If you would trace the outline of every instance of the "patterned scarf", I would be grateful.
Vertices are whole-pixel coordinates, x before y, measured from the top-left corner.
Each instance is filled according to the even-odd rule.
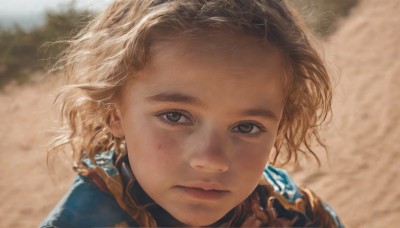
[[[313,192],[306,188],[298,188],[301,196],[292,201],[274,189],[274,186],[269,183],[265,176],[256,188],[247,199],[229,212],[226,216],[216,223],[210,226],[229,227],[335,227],[342,226],[332,216],[327,210],[326,206]],[[95,154],[93,158],[83,157],[80,163],[75,169],[78,173],[89,178],[103,191],[113,195],[121,208],[128,213],[135,222],[141,227],[174,226],[182,226],[185,224],[181,224],[150,199],[141,188],[132,172],[126,154],[117,158],[113,149],[112,151]],[[125,224],[115,224],[120,227]]]

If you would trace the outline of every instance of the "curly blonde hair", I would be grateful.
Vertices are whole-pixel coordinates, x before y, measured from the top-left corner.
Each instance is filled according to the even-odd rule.
[[[286,83],[286,97],[284,110],[278,131],[277,139],[274,145],[275,152],[271,162],[277,162],[278,155],[285,151],[282,163],[286,163],[292,160],[297,161],[298,153],[311,154],[319,161],[311,146],[314,142],[326,148],[319,135],[319,125],[325,121],[331,110],[331,86],[329,77],[323,61],[309,40],[309,36],[299,18],[284,0],[116,0],[103,12],[99,14],[74,38],[69,42],[69,46],[56,66],[68,80],[68,84],[62,90],[56,100],[60,106],[65,130],[54,140],[50,151],[65,150],[65,146],[71,146],[76,160],[79,160],[84,152],[92,158],[97,153],[114,148],[118,154],[121,140],[113,136],[107,129],[119,92],[126,82],[144,67],[149,57],[149,49],[154,42],[188,33],[195,34],[224,30],[258,37],[279,48],[288,61],[290,74]]]

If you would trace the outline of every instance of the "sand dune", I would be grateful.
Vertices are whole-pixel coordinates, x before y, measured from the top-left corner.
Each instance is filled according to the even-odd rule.
[[[299,185],[306,185],[310,187],[335,208],[348,227],[393,227],[400,223],[400,63],[400,16],[400,3],[396,0],[387,0],[381,3],[373,0],[363,0],[353,11],[327,43],[325,52],[328,64],[335,81],[334,110],[332,122],[324,131],[323,136],[329,145],[329,161],[324,160],[322,168],[298,168],[291,171]],[[63,158],[56,160],[55,182],[49,174],[46,165],[46,151],[45,146],[49,139],[51,127],[55,126],[51,112],[51,105],[55,86],[53,82],[38,80],[32,83],[21,86],[10,85],[0,92],[0,138],[0,227],[36,227],[66,190],[74,175]]]
[[[0,127],[0,181],[0,199],[1,203],[0,210],[0,227],[37,227],[40,222],[43,218],[55,204],[65,191],[67,186],[71,183],[71,176],[74,174],[68,170],[62,161],[58,161],[57,166],[64,166],[55,170],[63,171],[57,173],[60,178],[66,178],[66,181],[53,182],[46,166],[46,145],[49,140],[51,127],[56,125],[52,122],[51,107],[54,91],[54,86],[50,81],[43,82],[35,82],[32,84],[19,87],[11,85],[0,93]]]
[[[326,164],[322,171],[303,171],[295,174],[297,181],[311,187],[323,198],[332,204],[349,227],[393,227],[400,222],[400,62],[400,18],[398,14],[400,10],[400,1],[390,0],[380,3],[370,0],[361,1],[353,11],[351,15],[331,38],[326,52],[331,71],[335,77],[336,85],[334,98],[333,119],[324,135],[329,147],[330,163]]]

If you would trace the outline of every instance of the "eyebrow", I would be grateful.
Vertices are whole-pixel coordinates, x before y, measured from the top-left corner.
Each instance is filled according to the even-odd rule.
[[[245,116],[257,116],[262,117],[267,119],[271,119],[275,121],[279,119],[278,118],[276,114],[271,110],[267,108],[251,108],[253,109],[249,109],[242,112],[241,114]]]
[[[151,96],[147,97],[146,99],[150,101],[159,102],[174,102],[178,103],[197,104],[202,104],[201,100],[195,97],[180,93],[174,93],[164,92]]]
[[[195,97],[188,95],[185,94],[172,92],[173,93],[167,92],[163,92],[158,94],[147,97],[146,100],[153,102],[170,102],[183,103],[190,104],[203,105],[202,101],[199,99]],[[258,116],[267,119],[274,120],[274,121],[278,120],[278,118],[276,114],[271,110],[267,108],[251,108],[240,112],[241,115],[246,116]]]

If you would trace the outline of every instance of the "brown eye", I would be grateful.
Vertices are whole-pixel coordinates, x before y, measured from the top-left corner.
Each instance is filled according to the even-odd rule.
[[[237,126],[239,132],[247,134],[251,133],[255,127],[254,124],[246,123],[245,124],[241,124]]]
[[[235,127],[233,129],[234,132],[238,132],[245,135],[252,136],[257,134],[263,131],[264,133],[265,129],[265,128],[257,124],[253,123],[242,123],[240,124],[239,124]]]
[[[192,122],[190,118],[189,119],[188,114],[181,113],[180,111],[167,111],[169,112],[165,112],[158,115],[157,116],[166,123],[172,125],[184,125],[191,124]]]
[[[170,112],[165,114],[165,118],[170,121],[173,122],[177,123],[181,119],[183,115],[177,112]]]

